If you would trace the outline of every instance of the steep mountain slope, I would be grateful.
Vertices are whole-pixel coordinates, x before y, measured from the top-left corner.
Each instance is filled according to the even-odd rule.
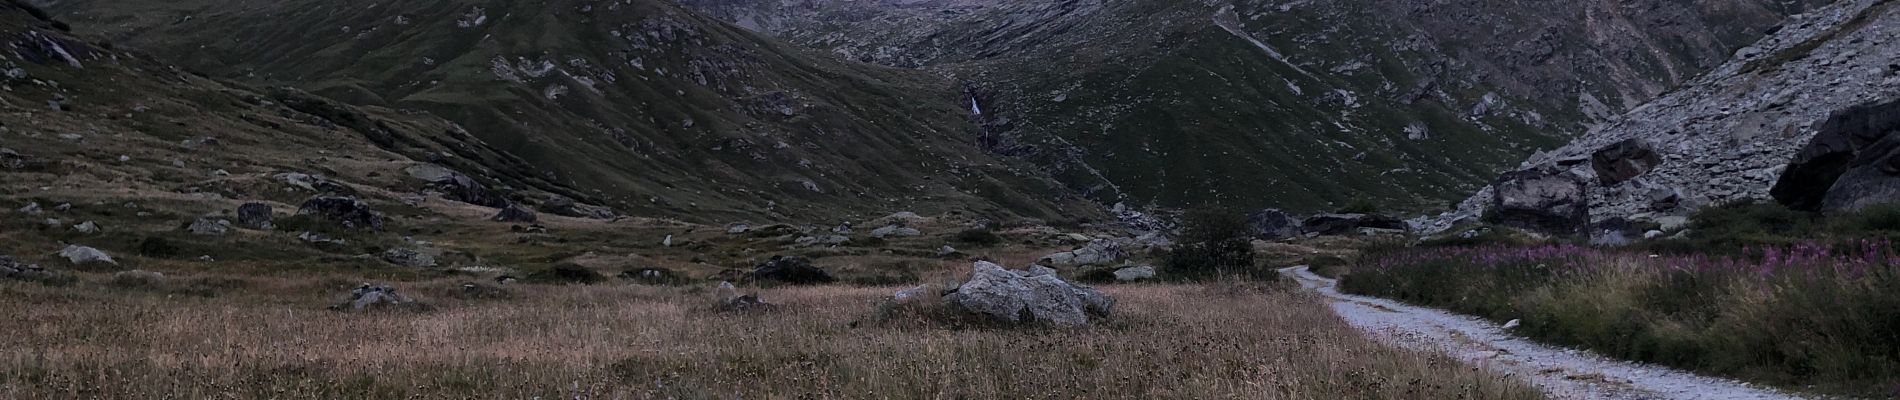
[[[460,123],[475,135],[530,162],[546,180],[582,190],[576,196],[638,215],[672,215],[701,220],[756,218],[809,221],[910,210],[928,213],[964,210],[986,215],[1051,218],[1098,213],[1022,162],[993,157],[976,146],[978,132],[954,82],[933,74],[850,63],[778,43],[656,0],[559,1],[457,0],[339,2],[314,0],[220,1],[69,0],[46,3],[78,24],[101,27],[114,40],[153,51],[194,70],[249,81],[296,86],[349,102],[423,110]]]
[[[1792,14],[1827,1],[1547,1],[1525,2],[1378,0],[1329,1],[902,1],[684,0],[689,7],[792,41],[866,61],[943,71],[967,82],[989,125],[994,150],[1035,160],[1057,172],[1064,182],[1099,199],[1181,206],[1208,202],[1320,210],[1362,195],[1413,210],[1441,207],[1443,200],[1458,198],[1534,150],[1556,146],[1588,125],[1652,98],[1715,65]]]
[[[1521,164],[1519,176],[1551,176],[1581,182],[1587,206],[1587,222],[1600,223],[1611,220],[1664,221],[1678,218],[1704,205],[1777,199],[1799,208],[1823,210],[1822,199],[1842,195],[1839,184],[1896,187],[1891,177],[1897,169],[1873,163],[1894,161],[1875,143],[1900,128],[1900,41],[1900,2],[1889,0],[1853,0],[1840,3],[1789,21],[1778,33],[1736,53],[1735,58],[1678,90],[1614,119],[1564,147],[1535,155]],[[1452,213],[1418,222],[1432,230],[1442,230],[1456,223],[1476,219],[1495,204],[1494,190],[1488,187]],[[1849,209],[1872,202],[1900,200],[1895,194],[1850,187],[1854,194],[1835,209]],[[1856,181],[1842,174],[1865,165],[1871,175]],[[1813,166],[1840,156],[1831,172]]]

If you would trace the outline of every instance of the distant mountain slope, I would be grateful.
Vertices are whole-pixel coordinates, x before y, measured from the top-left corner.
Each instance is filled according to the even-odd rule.
[[[1840,189],[1836,181],[1850,167],[1867,167],[1888,177],[1864,177],[1864,182],[1898,189],[1896,167],[1867,164],[1900,160],[1897,156],[1878,154],[1894,146],[1874,147],[1884,134],[1890,144],[1900,142],[1900,91],[1900,13],[1900,0],[1851,0],[1793,19],[1774,35],[1737,52],[1735,58],[1678,90],[1613,119],[1565,146],[1529,157],[1518,169],[1574,178],[1586,184],[1589,221],[1623,220],[1654,221],[1679,218],[1703,206],[1743,201],[1769,201],[1778,197],[1798,208],[1822,209],[1821,199]],[[1492,192],[1488,187],[1455,212],[1418,222],[1434,231],[1479,218],[1491,206]],[[1796,165],[1805,160],[1825,164],[1827,157],[1838,157],[1839,169],[1822,174]],[[1896,193],[1857,193],[1868,197],[1857,201],[1900,200]],[[1857,150],[1869,151],[1857,160]]]
[[[997,151],[1033,159],[1057,172],[1064,182],[1099,199],[1180,206],[1207,203],[1316,210],[1333,208],[1359,195],[1403,208],[1428,210],[1463,195],[1533,151],[1558,145],[1593,123],[1646,101],[1714,66],[1777,25],[1782,18],[1828,1],[1545,1],[1523,2],[1390,0],[1308,1],[1017,0],[965,1],[682,0],[688,6],[781,38],[865,61],[943,71],[969,83],[999,139]]]
[[[656,0],[610,1],[405,0],[342,2],[315,0],[217,1],[65,0],[48,4],[76,23],[101,29],[116,41],[152,51],[191,69],[252,82],[292,85],[349,102],[427,111],[457,122],[485,141],[528,160],[545,180],[582,190],[581,197],[631,213],[708,220],[756,218],[815,221],[904,210],[923,212],[968,211],[986,215],[1052,218],[1100,213],[1027,164],[989,155],[976,146],[979,132],[955,82],[934,74],[850,63],[782,44]]]

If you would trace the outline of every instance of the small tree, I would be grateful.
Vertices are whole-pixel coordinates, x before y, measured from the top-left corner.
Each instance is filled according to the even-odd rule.
[[[1170,272],[1188,277],[1201,277],[1245,272],[1254,267],[1254,255],[1251,242],[1242,214],[1225,210],[1203,210],[1189,211],[1183,218],[1183,229],[1175,248],[1168,256],[1167,262]]]

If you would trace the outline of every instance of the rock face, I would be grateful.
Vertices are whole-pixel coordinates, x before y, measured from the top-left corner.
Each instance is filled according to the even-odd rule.
[[[1614,185],[1634,178],[1648,172],[1661,163],[1662,159],[1647,142],[1641,139],[1629,139],[1605,147],[1592,154],[1591,162],[1599,180],[1605,185]]]
[[[1091,317],[1104,317],[1110,314],[1115,303],[1112,298],[1095,289],[1066,282],[1052,274],[1038,274],[1027,271],[1010,271],[990,262],[976,262],[972,277],[947,298],[962,309],[998,320],[1014,323],[1047,323],[1059,326],[1077,326],[1089,324]]]
[[[1118,263],[1128,258],[1129,255],[1118,242],[1106,239],[1094,239],[1083,247],[1070,251],[1051,254],[1040,259],[1038,264],[1064,268],[1097,265],[1105,265]]]
[[[1495,189],[1492,205],[1498,223],[1522,229],[1559,234],[1577,234],[1590,223],[1584,182],[1572,176],[1541,171],[1519,171],[1502,176],[1494,185]]]
[[[74,265],[82,265],[94,263],[100,263],[116,265],[118,264],[111,256],[104,252],[95,248],[77,245],[68,245],[59,252],[59,256],[66,258]]]
[[[372,210],[369,204],[354,197],[344,196],[321,195],[310,198],[298,210],[298,215],[313,215],[323,219],[349,228],[382,231],[384,224],[384,218],[381,213]]]
[[[1900,153],[1895,152],[1900,146],[1900,98],[1883,102],[1860,105],[1836,112],[1820,126],[1819,131],[1795,157],[1771,191],[1773,197],[1791,208],[1810,211],[1852,210],[1878,203],[1900,200],[1895,180],[1900,174]]]
[[[1304,226],[1301,220],[1290,214],[1278,209],[1269,209],[1249,216],[1247,223],[1248,230],[1255,238],[1265,240],[1282,240],[1296,237],[1303,233]]]
[[[240,206],[236,211],[239,226],[250,229],[269,230],[274,228],[274,209],[269,205],[261,203],[248,203]]]
[[[1900,56],[1900,5],[1882,0],[1836,0],[1830,5],[1789,18],[1771,36],[1735,52],[1729,61],[1653,101],[1607,121],[1567,145],[1532,156],[1521,164],[1519,170],[1559,170],[1587,180],[1586,197],[1589,218],[1597,222],[1617,218],[1654,222],[1687,215],[1705,205],[1776,199],[1801,209],[1827,209],[1828,195],[1844,177],[1868,147],[1857,147],[1850,138],[1858,134],[1861,145],[1877,144],[1868,137],[1893,120],[1892,102],[1900,97],[1900,69],[1892,67]],[[1633,138],[1648,142],[1661,160],[1648,173],[1608,186],[1586,162],[1598,150]],[[1452,221],[1471,220],[1487,213],[1491,196],[1489,187],[1454,212],[1415,221],[1435,231],[1450,228]],[[1853,178],[1869,185],[1848,184],[1841,197],[1859,197],[1854,188],[1892,188],[1869,167]],[[1863,195],[1877,199],[1878,190],[1869,190]],[[1870,156],[1862,167],[1878,164]],[[1839,208],[1856,202],[1842,199]]]
[[[361,311],[384,308],[410,305],[416,303],[411,299],[398,293],[394,287],[389,286],[364,284],[350,292],[344,302],[331,306],[332,310],[349,311]]]
[[[771,260],[761,265],[749,275],[752,279],[774,281],[792,284],[818,284],[835,282],[837,280],[827,272],[812,265],[809,259],[797,257],[774,256]]]
[[[491,219],[495,221],[502,222],[534,223],[538,221],[538,216],[535,212],[520,204],[510,204],[503,208],[494,216]]]

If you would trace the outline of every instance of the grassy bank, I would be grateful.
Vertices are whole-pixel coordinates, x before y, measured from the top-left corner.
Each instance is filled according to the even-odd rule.
[[[324,311],[321,307],[344,281],[251,277],[214,296],[181,295],[152,286],[115,285],[100,276],[61,287],[0,280],[0,317],[14,328],[0,338],[0,398],[1186,398],[1441,398],[1538,399],[1536,391],[1507,377],[1461,366],[1445,356],[1391,348],[1362,337],[1309,295],[1260,285],[1170,285],[1109,288],[1121,301],[1115,319],[1084,329],[949,329],[924,322],[861,324],[894,288],[817,287],[766,289],[761,297],[781,305],[775,313],[714,313],[705,288],[626,285],[561,286],[513,285],[478,297],[457,296],[458,280],[411,282],[402,286],[429,307],[358,314]]]
[[[1387,253],[1347,274],[1340,287],[1347,292],[1385,297],[1482,316],[1501,322],[1521,318],[1516,333],[1547,342],[1588,349],[1613,357],[1650,362],[1802,390],[1872,396],[1900,396],[1900,297],[1900,255],[1883,239],[1827,245],[1809,244],[1748,248],[1736,256],[1668,255],[1558,245],[1416,248]]]

